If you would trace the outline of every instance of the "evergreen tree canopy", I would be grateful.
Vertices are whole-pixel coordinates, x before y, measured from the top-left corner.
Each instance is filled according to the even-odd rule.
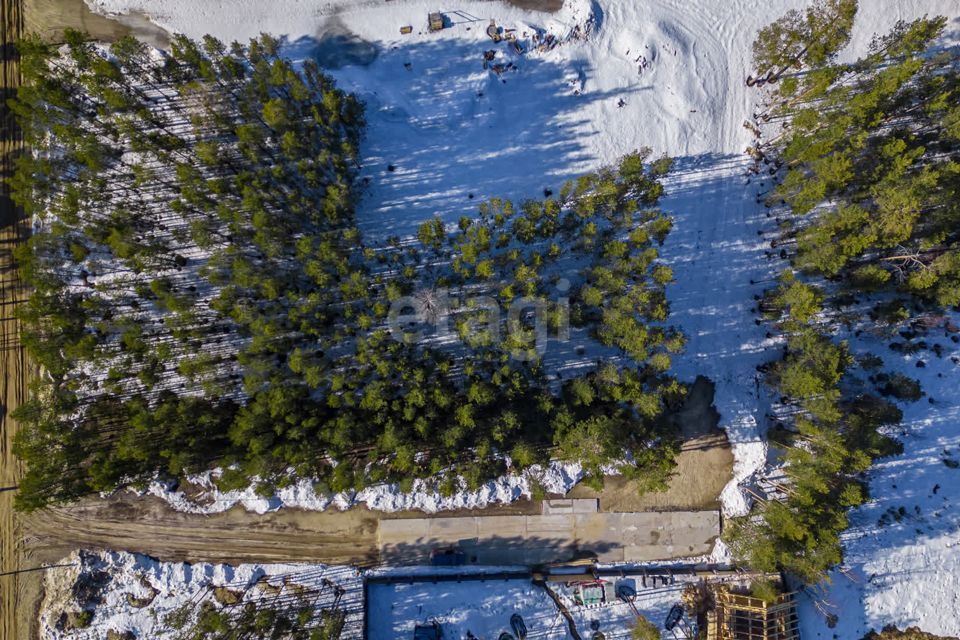
[[[686,390],[669,375],[670,355],[683,347],[683,336],[665,324],[669,312],[664,289],[673,276],[656,251],[670,230],[670,220],[656,208],[670,159],[649,160],[649,149],[628,155],[618,164],[564,185],[558,197],[518,204],[495,198],[452,230],[436,220],[424,223],[415,241],[366,245],[354,221],[357,148],[364,124],[362,104],[342,92],[309,60],[296,70],[268,35],[244,45],[175,37],[167,56],[126,37],[105,50],[70,30],[62,52],[31,38],[22,46],[24,83],[14,104],[34,153],[19,160],[15,197],[38,222],[38,231],[20,255],[24,275],[35,291],[22,313],[25,343],[45,374],[17,415],[24,427],[15,446],[29,468],[17,500],[27,509],[122,485],[220,467],[222,488],[242,488],[258,477],[262,492],[300,476],[316,477],[322,490],[343,491],[374,482],[433,478],[445,493],[478,485],[506,471],[545,463],[554,455],[584,460],[596,482],[607,462],[634,460],[625,470],[651,489],[664,486],[676,450],[673,434],[663,432],[656,418]],[[617,365],[552,381],[541,362],[543,341],[569,332],[568,320],[618,355]],[[420,331],[443,320],[462,340],[453,348]],[[404,324],[394,314],[405,299],[418,320]],[[561,283],[560,273],[582,274]]]
[[[960,305],[960,164],[955,157],[960,139],[960,53],[936,50],[935,43],[945,27],[944,18],[925,18],[909,23],[901,23],[889,34],[876,40],[869,54],[851,65],[831,65],[833,81],[816,92],[782,107],[790,118],[790,129],[776,145],[777,158],[788,168],[772,198],[785,200],[795,214],[796,266],[806,271],[839,278],[856,289],[871,290],[897,288],[941,305]]]
[[[776,21],[761,29],[753,44],[753,55],[758,78],[766,76],[773,80],[778,79],[790,68],[800,69],[820,66],[828,62],[849,42],[858,5],[857,0],[819,0],[804,11],[792,10]]]

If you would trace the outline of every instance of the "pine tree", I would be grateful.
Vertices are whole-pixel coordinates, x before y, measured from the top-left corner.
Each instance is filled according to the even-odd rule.
[[[802,69],[822,66],[831,60],[849,41],[858,4],[856,0],[820,0],[804,11],[792,10],[776,21],[761,29],[753,45],[754,64],[757,70],[756,77],[776,81],[790,68]]]

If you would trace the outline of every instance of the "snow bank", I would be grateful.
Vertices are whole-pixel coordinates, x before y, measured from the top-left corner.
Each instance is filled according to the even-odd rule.
[[[551,494],[565,494],[582,478],[582,466],[578,463],[551,462],[545,469],[535,465],[521,474],[504,476],[486,483],[479,490],[469,491],[461,479],[462,489],[449,496],[444,496],[421,480],[415,481],[411,492],[401,492],[398,484],[382,484],[355,491],[332,494],[323,493],[311,479],[300,479],[288,486],[277,490],[274,495],[266,497],[257,494],[256,484],[241,490],[219,491],[214,481],[223,473],[218,469],[186,477],[191,487],[190,496],[166,482],[154,481],[146,488],[146,493],[161,498],[177,510],[189,513],[215,513],[225,511],[238,504],[250,511],[262,514],[284,507],[321,511],[331,507],[343,510],[362,503],[371,509],[388,512],[404,510],[419,510],[429,513],[447,510],[481,508],[492,504],[512,502],[523,497],[530,498],[536,485]]]

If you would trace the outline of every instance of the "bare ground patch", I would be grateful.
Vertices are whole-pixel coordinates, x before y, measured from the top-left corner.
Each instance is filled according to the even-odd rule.
[[[681,432],[683,442],[675,470],[668,489],[664,492],[640,494],[636,483],[616,476],[606,478],[603,492],[597,492],[581,484],[570,491],[567,498],[600,498],[600,511],[690,510],[719,508],[719,494],[732,477],[733,455],[725,433],[717,427],[720,417],[713,406],[714,384],[704,377],[698,376],[683,407],[667,419]]]
[[[131,34],[152,45],[163,47],[169,43],[169,34],[142,15],[134,14],[112,17],[108,17],[92,12],[83,0],[22,0],[24,7],[26,32],[35,33],[46,39],[59,40],[66,28],[73,28],[87,33],[94,39],[109,42],[126,35]]]

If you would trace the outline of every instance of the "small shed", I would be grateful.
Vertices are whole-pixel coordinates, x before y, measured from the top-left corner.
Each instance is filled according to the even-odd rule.
[[[405,25],[400,27],[400,33],[404,35],[407,35],[413,32],[413,27],[409,25]]]
[[[442,30],[444,25],[443,16],[440,12],[433,12],[428,15],[428,25],[430,31],[437,31]]]
[[[606,581],[601,580],[585,583],[581,583],[577,585],[574,593],[574,599],[577,604],[588,607],[592,607],[601,606],[615,601],[616,596],[614,592],[614,586]]]

